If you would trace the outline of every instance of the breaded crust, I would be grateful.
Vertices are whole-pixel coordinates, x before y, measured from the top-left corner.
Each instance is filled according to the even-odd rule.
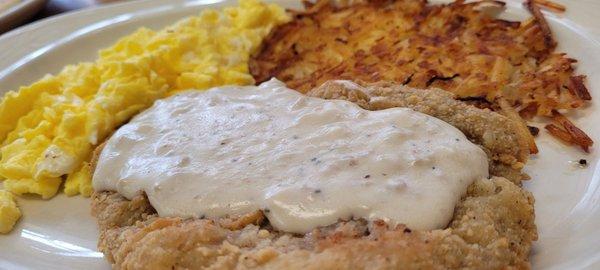
[[[95,192],[91,208],[100,228],[99,248],[116,269],[358,269],[529,269],[528,257],[532,242],[537,239],[532,195],[518,186],[523,176],[515,164],[527,161],[521,155],[527,148],[520,145],[508,118],[492,112],[474,108],[455,100],[451,94],[438,90],[417,90],[383,84],[361,86],[345,83],[331,82],[309,92],[314,96],[349,100],[365,108],[374,110],[400,106],[407,107],[435,116],[452,124],[465,133],[472,141],[482,144],[490,159],[491,170],[491,175],[504,175],[511,178],[496,177],[476,181],[468,189],[467,193],[455,209],[454,218],[445,230],[417,231],[401,225],[391,229],[384,221],[376,221],[370,224],[363,220],[342,220],[330,226],[317,228],[304,235],[279,232],[273,229],[260,211],[249,213],[243,216],[214,219],[158,217],[145,195],[141,193],[130,201],[112,191]],[[102,150],[99,146],[96,155]]]
[[[504,178],[491,178],[477,181],[469,187],[468,193],[456,208],[454,219],[447,230],[415,231],[403,226],[389,229],[383,221],[375,222],[370,226],[363,220],[341,221],[329,227],[318,228],[305,235],[295,235],[273,231],[265,221],[259,225],[249,221],[242,229],[230,229],[223,225],[223,220],[167,218],[158,218],[143,194],[130,201],[113,192],[101,192],[93,196],[93,213],[99,218],[101,231],[99,248],[116,269],[250,269],[254,268],[271,269],[445,269],[452,268],[475,269],[504,269],[508,268],[529,269],[528,257],[532,241],[538,239],[534,222],[533,196]],[[128,217],[137,217],[137,219],[122,218],[122,212]]]

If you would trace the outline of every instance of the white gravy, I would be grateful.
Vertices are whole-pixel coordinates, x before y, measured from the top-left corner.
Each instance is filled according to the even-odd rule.
[[[256,87],[227,86],[204,91],[189,91],[159,101],[118,130],[108,141],[99,159],[93,180],[95,190],[113,190],[130,199],[143,190],[160,216],[205,217],[219,217],[243,214],[262,208],[274,228],[287,232],[304,233],[316,227],[333,224],[340,219],[363,218],[370,220],[381,219],[393,224],[402,223],[413,229],[443,229],[451,219],[456,204],[474,180],[489,176],[486,154],[454,127],[436,118],[403,107],[369,112],[350,102],[307,97],[287,88],[276,79]]]

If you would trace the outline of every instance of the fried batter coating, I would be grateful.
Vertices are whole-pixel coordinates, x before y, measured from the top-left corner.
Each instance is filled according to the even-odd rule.
[[[127,204],[113,192],[97,193],[93,201],[93,208],[101,226],[99,248],[116,269],[299,269],[446,269],[450,268],[481,269],[529,268],[528,257],[532,241],[538,239],[534,223],[533,198],[530,194],[504,178],[480,179],[470,186],[467,195],[458,205],[452,222],[446,230],[414,231],[401,225],[391,229],[381,220],[369,225],[363,220],[341,221],[333,225],[316,229],[305,235],[297,235],[275,231],[267,225],[258,226],[250,223],[238,230],[224,228],[217,220],[203,219],[159,218],[151,209],[135,216],[140,217],[134,225],[113,215],[111,211],[126,212],[138,208],[139,201],[150,205],[142,194]],[[121,226],[105,226],[121,222]]]
[[[523,176],[515,165],[526,161],[527,147],[520,144],[509,119],[496,113],[472,107],[454,99],[452,94],[439,90],[417,90],[407,87],[399,87],[384,83],[359,85],[346,81],[331,81],[312,91],[308,94],[328,99],[344,99],[358,104],[364,108],[375,110],[403,106],[435,116],[452,124],[466,133],[470,139],[481,144],[490,157],[491,175],[510,175],[511,181],[501,177],[476,180],[455,208],[454,217],[446,229],[429,231],[416,231],[401,225],[392,228],[379,219],[370,223],[363,219],[341,220],[329,226],[316,228],[311,232],[303,235],[274,231],[260,210],[240,216],[214,219],[159,217],[144,194],[140,194],[130,201],[113,191],[95,192],[92,203],[93,215],[98,218],[100,233],[99,249],[115,269],[354,269],[530,269],[528,258],[532,242],[537,239],[532,195],[518,186]]]

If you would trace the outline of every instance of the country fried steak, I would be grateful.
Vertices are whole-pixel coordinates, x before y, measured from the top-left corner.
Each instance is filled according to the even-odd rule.
[[[395,107],[405,107],[437,117],[453,125],[485,150],[489,158],[491,178],[478,180],[469,186],[467,193],[455,208],[453,219],[445,230],[419,231],[400,225],[393,228],[381,220],[370,223],[362,219],[340,220],[331,226],[319,227],[304,235],[281,232],[274,229],[260,210],[243,215],[214,219],[194,218],[159,217],[143,193],[130,200],[113,191],[96,192],[93,196],[92,209],[100,228],[99,248],[116,269],[282,269],[424,269],[446,269],[450,268],[483,269],[529,268],[528,258],[532,242],[538,238],[534,221],[533,196],[521,188],[519,183],[527,177],[519,171],[526,161],[529,149],[511,119],[494,112],[465,105],[450,93],[437,89],[420,90],[384,83],[359,85],[344,81],[331,81],[307,93],[312,96],[328,99],[346,99],[372,111]],[[96,152],[96,157],[103,148],[99,147]]]

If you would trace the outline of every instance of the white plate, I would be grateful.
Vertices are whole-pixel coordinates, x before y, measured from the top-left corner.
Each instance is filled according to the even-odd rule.
[[[47,0],[22,0],[5,10],[0,12],[0,34],[18,25],[28,19],[32,17],[43,7]]]
[[[532,191],[536,199],[536,218],[540,239],[536,242],[531,258],[535,269],[600,269],[600,169],[597,151],[587,155],[572,147],[565,147],[542,131],[539,140],[540,154],[529,163],[526,169],[533,179],[525,184],[526,188]],[[231,5],[235,1],[143,1],[107,6],[57,17],[33,24],[0,37],[0,92],[15,89],[20,85],[29,84],[47,73],[56,73],[66,64],[95,58],[97,49],[108,46],[119,37],[131,32],[141,26],[160,28],[188,15],[195,14],[204,7]],[[68,269],[110,269],[108,265],[96,250],[97,231],[95,222],[89,214],[89,200],[79,197],[70,198],[60,195],[47,202],[35,198],[19,199],[24,215],[15,230],[7,236],[0,236],[0,269]],[[546,14],[560,46],[559,50],[568,52],[570,56],[580,60],[578,71],[589,76],[588,83],[594,98],[600,98],[600,69],[595,68],[600,61],[600,19],[593,14],[600,8],[600,2],[592,0],[560,1],[568,6],[568,12],[562,15]],[[596,104],[571,117],[600,145],[600,112]],[[510,0],[506,13],[509,18],[523,19],[530,15],[521,7],[520,0]],[[590,166],[586,169],[577,169],[568,162],[586,157]],[[298,2],[287,0],[278,0],[281,5],[298,7]]]

